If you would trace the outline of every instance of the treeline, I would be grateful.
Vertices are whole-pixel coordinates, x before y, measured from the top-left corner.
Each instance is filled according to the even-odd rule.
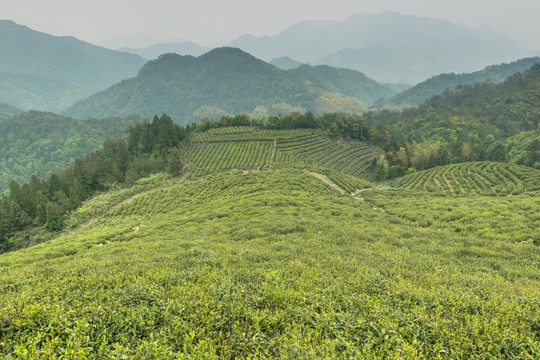
[[[139,116],[131,116],[120,118],[78,120],[56,114],[36,111],[28,111],[13,117],[0,121],[0,194],[7,192],[10,181],[14,179],[20,183],[28,182],[32,173],[43,179],[49,173],[58,171],[78,157],[83,157],[101,147],[105,139],[125,136],[126,130],[129,126],[148,120]]]
[[[375,129],[379,137],[379,141],[386,151],[386,155],[379,158],[373,166],[374,170],[373,177],[378,180],[399,176],[409,171],[426,169],[434,166],[460,162],[489,160],[529,166],[540,169],[540,131],[539,127],[540,115],[540,64],[536,64],[528,71],[511,76],[501,84],[482,83],[458,88],[456,91],[435,97],[418,108],[406,110],[400,113],[388,111],[371,112],[363,115],[364,124]]]
[[[130,127],[128,139],[106,139],[101,149],[84,158],[77,158],[73,164],[43,180],[32,174],[30,182],[22,185],[13,180],[9,185],[9,195],[0,198],[0,251],[9,250],[8,239],[15,233],[25,229],[42,226],[49,231],[60,230],[63,226],[63,218],[67,212],[75,209],[85,200],[97,192],[106,190],[113,186],[132,184],[138,179],[157,172],[166,171],[176,176],[183,168],[179,151],[176,147],[186,135],[186,129],[182,126],[175,125],[167,114],[160,117],[155,116],[152,122],[141,123]]]
[[[334,113],[317,116],[310,112],[302,113],[294,112],[287,115],[269,116],[256,119],[244,114],[233,116],[222,116],[219,120],[213,121],[205,118],[198,123],[193,123],[187,126],[188,131],[203,132],[215,128],[237,126],[250,126],[263,129],[280,130],[304,128],[325,130],[331,136],[335,136],[364,141],[378,142],[379,136],[377,132],[365,125],[361,116],[348,114]]]

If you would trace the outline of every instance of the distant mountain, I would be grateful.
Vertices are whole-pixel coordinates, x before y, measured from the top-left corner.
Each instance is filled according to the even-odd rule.
[[[285,70],[289,70],[294,69],[303,64],[301,63],[296,61],[287,56],[283,56],[285,57],[281,57],[273,59],[270,63],[271,64],[278,67],[279,68]]]
[[[476,70],[490,64],[511,60],[526,55],[504,37],[486,28],[475,29],[441,20],[387,12],[379,14],[357,14],[340,21],[303,21],[286,29],[276,36],[255,37],[245,34],[230,44],[267,61],[284,56],[290,56],[298,61],[313,64],[325,64],[357,70],[380,82],[404,83],[415,84],[431,76],[445,72],[456,71],[463,72]]]
[[[0,73],[0,99],[16,106],[22,109],[28,110],[32,109],[55,112],[59,112],[82,98],[89,96],[89,91],[83,87],[75,85],[65,80],[57,78],[49,78],[26,74]]]
[[[438,75],[427,80],[389,99],[381,101],[375,104],[374,107],[380,108],[384,107],[399,108],[415,106],[419,106],[427,100],[448,90],[453,90],[460,86],[483,82],[500,83],[509,76],[529,69],[536,63],[540,63],[540,57],[532,57],[519,60],[508,64],[492,65],[485,68],[483,70],[471,73],[459,74],[450,73]]]
[[[35,31],[8,20],[0,20],[0,72],[5,73],[32,75],[42,78],[53,78],[69,82],[75,88],[81,90],[84,97],[99,90],[103,89],[123,79],[134,76],[146,61],[138,56],[102,48],[76,39],[72,37],[58,37]],[[22,84],[14,84],[14,88],[20,88],[23,93],[32,93],[33,89],[26,88],[28,78],[22,77]],[[22,94],[19,98],[21,104],[25,103]],[[24,104],[24,108],[31,108],[30,104]],[[57,81],[51,87],[59,86]],[[61,85],[67,88],[71,85]],[[61,101],[54,106],[60,106]],[[6,101],[1,97],[0,101]]]
[[[380,99],[386,99],[396,94],[397,92],[388,87],[377,82],[369,78],[363,74],[357,71],[348,69],[340,69],[325,65],[321,65],[313,67],[309,65],[301,65],[295,69],[287,71],[303,79],[320,86],[330,91],[338,92],[348,97],[356,98],[369,105]]]
[[[0,103],[0,121],[4,119],[9,118],[13,116],[23,112],[23,111],[17,108],[10,105],[4,103]]]
[[[181,43],[166,43],[156,44],[148,47],[140,48],[132,48],[124,47],[117,49],[120,51],[135,54],[139,56],[148,60],[152,60],[157,58],[160,55],[167,53],[175,53],[181,55],[187,55],[198,56],[208,52],[210,48],[200,46],[194,43],[190,42],[183,42]]]
[[[215,118],[228,113],[251,113],[257,116],[310,110],[315,113],[332,112],[363,112],[367,106],[357,99],[346,97],[313,84],[307,84],[305,80],[262,61],[238,49],[232,48],[217,48],[199,57],[167,54],[147,63],[135,78],[126,80],[73,105],[65,113],[78,118],[120,116],[132,114],[150,115],[166,113],[179,123],[186,123],[206,117]]]

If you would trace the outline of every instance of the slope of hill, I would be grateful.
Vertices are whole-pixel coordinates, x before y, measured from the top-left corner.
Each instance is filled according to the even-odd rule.
[[[4,119],[8,118],[23,112],[23,111],[13,106],[4,103],[0,103],[0,121]]]
[[[322,130],[306,129],[276,130],[262,130],[247,126],[245,127],[219,128],[196,134],[192,137],[190,146],[184,149],[184,156],[191,163],[188,178],[196,178],[225,170],[236,169],[246,170],[267,169],[274,167],[288,167],[294,164],[307,164],[337,171],[346,174],[356,176],[366,176],[372,160],[382,153],[381,149],[363,142],[352,140],[347,142],[331,140]]]
[[[286,29],[276,36],[257,37],[245,35],[232,42],[231,46],[238,47],[266,61],[283,56],[289,56],[298,61],[313,64],[326,64],[337,67],[343,67],[361,71],[371,78],[381,82],[399,82],[413,84],[420,82],[431,76],[446,72],[470,72],[490,64],[511,60],[528,55],[519,50],[502,36],[485,28],[475,29],[441,20],[385,12],[380,14],[357,14],[340,21],[303,21]]]
[[[39,110],[55,112],[59,112],[77,101],[82,99],[90,94],[89,90],[59,78],[50,78],[26,74],[4,73],[0,73],[0,99],[25,110]]]
[[[531,244],[514,245],[515,239],[491,238],[489,233],[467,234],[455,231],[454,225],[438,228],[419,228],[409,219],[341,193],[303,170],[277,170],[255,172],[231,172],[196,181],[156,183],[156,189],[121,199],[119,191],[105,195],[118,200],[99,217],[47,243],[13,253],[0,255],[0,292],[3,354],[17,354],[23,350],[29,359],[75,353],[80,357],[97,358],[246,358],[250,357],[369,358],[403,357],[436,358],[442,355],[454,358],[496,358],[503,354],[517,358],[537,358],[540,353],[537,343],[540,283],[535,265],[540,259],[540,248]],[[440,196],[430,204],[430,214],[447,215],[448,200]],[[535,198],[518,196],[511,198],[525,206]],[[483,198],[491,203],[493,212],[500,208],[499,198]],[[81,207],[81,213],[96,206],[92,199]],[[476,225],[474,216],[468,225]]]
[[[103,48],[78,40],[72,37],[58,37],[35,31],[8,20],[0,20],[0,72],[33,75],[46,78],[57,78],[71,83],[75,86],[86,91],[86,96],[94,92],[105,88],[125,78],[133,76],[144,65],[144,60],[136,55],[124,53]]]
[[[80,118],[91,116],[119,116],[131,114],[153,115],[164,112],[173,117],[174,121],[185,124],[206,117],[217,117],[229,113],[255,112],[259,115],[285,113],[310,110],[316,113],[331,112],[362,112],[367,108],[361,101],[334,93],[317,86],[308,84],[304,81],[237,49],[229,48],[218,48],[198,57],[167,54],[147,63],[135,78],[123,81],[108,89],[75,104],[67,110],[66,114]]]
[[[334,92],[338,92],[348,97],[353,97],[358,99],[368,105],[372,105],[375,101],[388,98],[396,94],[394,90],[371,79],[358,71],[347,69],[340,69],[325,65],[316,66],[314,67],[307,65],[303,65],[288,71],[305,80]]]
[[[138,116],[119,119],[90,119],[83,121],[64,117],[56,114],[31,111],[0,121],[0,193],[6,191],[11,180],[15,180],[20,183],[28,182],[32,173],[42,178],[54,171],[58,171],[68,163],[78,157],[83,157],[98,149],[107,137],[122,137],[126,135],[126,127],[144,121]]]
[[[133,48],[123,47],[118,49],[118,51],[135,54],[145,59],[150,60],[158,58],[160,55],[168,53],[175,53],[181,55],[186,55],[199,56],[209,51],[211,49],[206,47],[202,47],[194,43],[190,42],[184,42],[182,43],[165,43],[155,44],[147,47],[141,48]]]
[[[452,93],[436,96],[418,108],[408,109],[402,112],[379,111],[367,113],[363,118],[367,126],[375,126],[379,132],[379,138],[386,139],[387,163],[380,165],[388,170],[395,165],[404,170],[410,167],[419,170],[443,164],[479,160],[489,160],[502,162],[513,159],[516,163],[540,168],[540,123],[540,64],[535,64],[528,71],[510,76],[501,84],[479,83],[461,88]],[[516,145],[513,136],[519,136],[527,147]]]
[[[536,63],[540,62],[540,57],[532,57],[519,60],[508,64],[492,65],[476,72],[464,74],[453,74],[455,73],[437,75],[391,98],[377,102],[374,107],[378,108],[387,107],[396,107],[400,108],[405,107],[418,106],[435,95],[439,95],[448,90],[453,90],[459,86],[470,85],[480,82],[486,82],[497,83],[501,82],[509,76],[529,69]]]

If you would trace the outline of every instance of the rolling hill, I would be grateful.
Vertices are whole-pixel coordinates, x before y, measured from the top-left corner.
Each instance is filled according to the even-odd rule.
[[[0,73],[0,99],[23,109],[30,110],[37,110],[55,112],[59,112],[71,105],[75,102],[90,95],[89,90],[59,78],[49,78],[26,74],[6,73]]]
[[[363,118],[366,125],[376,127],[379,132],[379,138],[386,139],[386,163],[381,163],[380,171],[388,173],[394,165],[401,175],[409,168],[420,170],[440,165],[477,160],[508,161],[523,165],[540,168],[540,155],[539,148],[540,140],[539,113],[540,97],[540,64],[535,64],[528,71],[512,75],[501,83],[478,83],[460,88],[455,91],[436,96],[417,108],[407,109],[401,112],[393,112],[386,110],[366,113]]]
[[[432,227],[414,220],[412,204],[402,213],[395,214],[384,191],[365,191],[366,201],[342,194],[304,170],[283,169],[257,172],[230,172],[192,181],[152,178],[144,180],[153,186],[134,195],[117,190],[87,201],[74,216],[98,209],[102,212],[51,241],[27,249],[0,255],[0,291],[3,353],[16,355],[21,348],[32,359],[76,352],[80,357],[197,358],[297,357],[320,358],[361,357],[439,357],[443,347],[445,356],[460,358],[498,357],[503,353],[519,358],[536,358],[540,351],[536,345],[540,283],[534,263],[540,259],[539,248],[531,243],[513,244],[527,234],[526,223],[519,223],[510,240],[479,231],[474,234],[452,222]],[[473,205],[485,201],[484,210],[497,211],[504,224],[513,217],[505,212],[530,206],[534,198],[517,195],[502,203],[498,197],[486,197],[462,204],[451,215],[479,209]],[[415,206],[430,207],[429,215],[449,216],[447,208],[456,205],[451,198],[424,196]],[[484,217],[467,217],[469,226],[483,225]],[[411,203],[415,199],[402,190],[401,197]],[[375,207],[368,196],[381,205]]]
[[[164,112],[173,117],[176,122],[185,124],[206,117],[215,118],[228,113],[255,113],[259,116],[310,110],[315,113],[332,112],[362,112],[366,110],[366,105],[357,99],[347,97],[312,84],[308,84],[303,80],[260,60],[238,49],[230,48],[217,48],[199,57],[167,54],[147,63],[135,78],[123,81],[76,104],[65,111],[67,115],[82,118],[93,116],[105,117],[110,116],[121,116],[135,113],[150,116]]]
[[[371,79],[358,71],[347,69],[340,69],[325,65],[321,65],[313,67],[306,64],[297,67],[289,72],[305,80],[334,92],[338,92],[348,97],[356,98],[368,105],[372,104],[376,101],[382,99],[386,99],[396,94],[394,90]]]
[[[291,26],[274,36],[257,37],[250,35],[244,35],[229,44],[267,61],[280,57],[288,56],[298,61],[317,65],[322,64],[357,70],[380,82],[415,84],[440,73],[475,71],[488,65],[511,60],[529,55],[518,49],[501,35],[487,28],[475,29],[441,20],[386,12],[378,14],[355,14],[341,21],[303,21]]]
[[[508,64],[492,65],[476,72],[463,74],[454,74],[454,73],[438,75],[426,80],[407,90],[388,99],[377,102],[373,107],[378,108],[388,107],[391,108],[401,108],[405,107],[418,106],[435,95],[439,95],[448,90],[453,91],[459,86],[471,85],[476,83],[483,82],[499,83],[505,80],[509,76],[529,69],[536,63],[540,62],[540,57],[532,57],[519,60]]]
[[[105,88],[121,80],[135,75],[144,64],[144,60],[138,56],[102,48],[76,39],[72,37],[58,37],[36,31],[8,20],[0,20],[0,73],[11,73],[23,76],[20,83],[12,83],[10,88],[3,88],[3,81],[0,86],[4,92],[8,92],[12,89],[20,89],[18,101],[23,109],[30,109],[35,99],[31,99],[29,104],[24,103],[26,94],[35,92],[33,87],[28,88],[28,75],[40,78],[39,82],[49,81],[53,78],[53,84],[46,90],[53,91],[58,91],[58,95],[54,93],[42,96],[56,97],[62,100],[66,88],[74,88],[83,95],[74,97],[80,99]],[[60,100],[53,108],[60,108],[64,103]],[[41,84],[40,88],[45,90],[45,85]],[[15,81],[15,77],[10,80]]]

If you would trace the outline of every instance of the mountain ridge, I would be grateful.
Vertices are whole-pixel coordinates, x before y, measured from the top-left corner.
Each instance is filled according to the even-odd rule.
[[[42,78],[57,78],[69,83],[80,90],[84,95],[76,99],[80,99],[105,88],[125,78],[135,75],[145,62],[139,56],[103,48],[77,39],[71,36],[64,36],[60,37],[34,30],[10,20],[0,20],[0,72],[36,76]],[[20,96],[19,100],[23,107],[29,108],[24,103],[24,97]],[[26,91],[24,84],[15,85]],[[56,109],[61,105],[56,103]]]
[[[340,94],[331,92],[315,85],[308,85],[305,81],[259,59],[237,48],[224,47],[214,49],[198,57],[167,54],[161,55],[158,59],[150,61],[141,69],[136,77],[124,81],[73,105],[64,113],[81,118],[92,116],[120,116],[136,113],[148,115],[164,112],[173,117],[175,121],[185,123],[207,117],[217,117],[231,113],[243,113],[274,114],[309,110],[319,113],[327,111],[364,112],[367,106],[356,98],[347,98]]]
[[[444,20],[387,12],[378,14],[354,14],[343,20],[323,21],[302,21],[287,28],[275,36],[256,37],[249,35],[244,35],[233,41],[228,45],[238,47],[267,61],[284,56],[288,56],[298,61],[316,65],[325,64],[337,67],[345,67],[363,72],[369,77],[381,82],[405,83],[414,84],[439,73],[454,71],[473,71],[493,63],[513,60],[528,54],[519,49],[503,36],[485,29],[475,29],[461,25],[457,25]],[[380,54],[389,53],[394,60],[380,63]],[[345,49],[352,49],[356,52],[349,57],[339,54]],[[364,62],[363,56],[378,57],[379,61]],[[405,63],[401,70],[395,68],[394,61]],[[429,59],[437,59],[437,64],[430,63]]]

